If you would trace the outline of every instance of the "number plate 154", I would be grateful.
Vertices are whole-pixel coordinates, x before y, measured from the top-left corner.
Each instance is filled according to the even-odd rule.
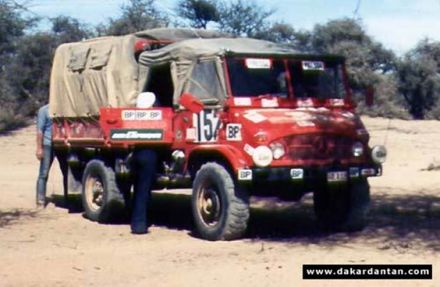
[[[329,183],[340,182],[346,182],[347,180],[347,172],[345,171],[338,171],[334,172],[328,172],[327,175],[327,180]]]

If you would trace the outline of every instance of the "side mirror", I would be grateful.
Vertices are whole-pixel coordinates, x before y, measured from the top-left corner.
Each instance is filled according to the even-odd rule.
[[[374,87],[372,86],[368,86],[366,90],[366,99],[365,97],[366,102],[366,106],[370,107],[373,106],[374,102],[374,92],[375,94]]]
[[[136,107],[139,108],[152,108],[156,100],[156,97],[154,93],[150,92],[143,92],[139,94],[136,100]]]
[[[183,93],[180,98],[179,100],[179,104],[185,108],[193,113],[198,113],[204,109],[204,105],[200,100],[190,93]]]

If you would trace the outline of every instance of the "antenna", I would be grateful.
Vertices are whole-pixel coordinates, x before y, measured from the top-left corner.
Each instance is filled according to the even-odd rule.
[[[359,11],[361,7],[362,1],[363,0],[357,0],[357,2],[355,10],[354,9],[353,14],[354,18],[360,18]]]

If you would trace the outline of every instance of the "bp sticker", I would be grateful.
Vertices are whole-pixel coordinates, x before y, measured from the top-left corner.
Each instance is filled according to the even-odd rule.
[[[240,124],[227,124],[226,129],[226,137],[228,141],[242,141],[242,132],[241,134],[242,125]]]
[[[122,120],[127,121],[158,121],[163,119],[162,112],[161,110],[124,110],[121,112],[121,116]]]

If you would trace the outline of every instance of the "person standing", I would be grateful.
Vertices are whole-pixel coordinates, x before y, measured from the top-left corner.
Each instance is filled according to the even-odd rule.
[[[52,146],[52,121],[49,115],[49,105],[45,105],[40,108],[37,115],[37,125],[36,148],[36,157],[40,162],[39,173],[37,181],[36,203],[38,207],[46,207],[46,189],[49,173],[54,157],[54,152]],[[67,176],[68,168],[66,156],[62,153],[57,153],[56,157],[57,157],[63,177],[63,185],[65,202],[67,199]]]
[[[148,210],[151,194],[151,190],[155,180],[157,160],[157,155],[155,151],[147,149],[140,149],[134,151],[131,165],[134,172],[133,176],[134,194],[132,211],[131,222],[131,232],[134,234],[143,234],[147,233],[149,224],[147,216],[148,216]]]

